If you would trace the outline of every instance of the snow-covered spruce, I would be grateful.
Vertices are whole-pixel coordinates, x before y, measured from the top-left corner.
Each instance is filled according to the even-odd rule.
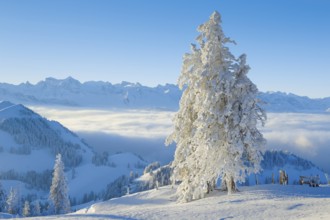
[[[30,205],[29,201],[25,201],[22,213],[24,217],[29,217],[31,214],[30,209]]]
[[[174,118],[175,127],[173,133],[168,136],[167,143],[176,142],[177,146],[173,163],[174,173],[174,179],[181,182],[177,191],[178,201],[183,202],[203,198],[210,188],[214,187],[215,182],[219,177],[230,194],[236,187],[236,182],[243,182],[247,174],[259,171],[262,158],[263,146],[266,142],[256,127],[258,122],[264,122],[266,115],[258,105],[256,86],[246,76],[249,68],[246,64],[246,55],[241,55],[238,60],[231,54],[226,44],[232,41],[224,35],[221,26],[221,20],[219,12],[214,12],[208,21],[197,28],[200,34],[197,38],[200,48],[192,44],[192,53],[184,55],[182,71],[178,81],[179,87],[184,90],[180,103],[180,108]]]
[[[33,206],[32,213],[33,216],[40,216],[41,214],[41,209],[39,201],[37,201],[39,200],[35,201]]]
[[[1,182],[0,180],[0,212],[5,212],[6,200],[6,194]]]
[[[10,214],[19,214],[20,204],[20,197],[18,193],[17,189],[11,188],[6,201],[7,212]]]
[[[54,168],[52,183],[50,190],[50,195],[49,197],[51,205],[54,209],[54,214],[64,214],[70,212],[70,203],[68,195],[67,182],[65,176],[64,169],[64,165],[61,158],[61,154],[58,154],[56,157]]]

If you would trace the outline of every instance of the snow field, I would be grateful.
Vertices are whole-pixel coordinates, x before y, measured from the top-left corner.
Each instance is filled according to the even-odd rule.
[[[204,199],[193,201],[189,203],[177,203],[175,199],[175,194],[176,188],[172,189],[171,186],[162,187],[157,190],[151,190],[130,195],[91,205],[90,207],[79,210],[77,212],[62,216],[36,217],[32,219],[81,219],[85,220],[106,219],[138,220],[177,219],[187,220],[212,219],[295,219],[330,219],[330,187],[326,186],[315,188],[297,185],[289,185],[285,186],[274,184],[276,185],[261,185],[250,187],[242,187],[239,192],[228,195],[226,193],[218,191],[213,192]]]

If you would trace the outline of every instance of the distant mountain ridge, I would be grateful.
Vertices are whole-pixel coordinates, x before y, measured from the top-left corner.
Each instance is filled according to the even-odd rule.
[[[309,113],[323,113],[330,112],[330,97],[324,98],[312,99],[306,96],[299,96],[291,93],[275,92],[259,92],[259,98],[265,103],[264,107],[267,111],[274,112],[286,112]]]
[[[177,86],[172,84],[160,85],[153,87],[144,86],[138,83],[123,82],[119,84],[112,84],[108,82],[98,81],[91,81],[82,83],[71,77],[64,79],[47,78],[34,85],[28,82],[17,85],[4,83],[0,83],[0,100],[10,100],[11,102],[20,103],[27,105],[56,105],[99,108],[117,108],[140,109],[163,109],[176,111],[179,106],[179,101],[183,92]],[[298,96],[290,93],[274,92],[260,92],[259,97],[264,103],[264,108],[270,112],[290,112],[313,113],[321,113],[330,112],[330,97],[319,99],[312,99],[305,96]]]
[[[20,103],[27,105],[31,104],[42,105],[55,105],[74,106],[85,107],[108,108],[119,108],[158,109],[177,109],[181,93],[177,86],[169,84],[162,86],[160,85],[154,88],[147,87],[137,83],[122,82],[121,84],[112,84],[108,82],[97,81],[92,81],[81,83],[77,80],[69,77],[62,80],[51,78],[46,78],[45,80],[33,85],[28,82],[17,85],[8,84],[4,83],[0,83],[0,100],[9,100],[13,102]]]

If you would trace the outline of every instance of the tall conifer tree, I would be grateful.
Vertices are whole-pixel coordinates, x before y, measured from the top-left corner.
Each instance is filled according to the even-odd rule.
[[[50,196],[49,198],[54,209],[55,214],[64,214],[70,212],[70,202],[68,197],[68,193],[67,182],[65,176],[64,169],[64,165],[61,158],[61,154],[58,154],[56,157],[54,168],[52,183],[50,190]]]
[[[174,119],[174,132],[167,138],[167,143],[176,142],[177,146],[173,163],[174,171],[174,178],[182,182],[177,191],[179,201],[186,202],[195,199],[203,198],[219,177],[229,194],[236,189],[235,182],[244,180],[247,173],[259,171],[263,148],[265,141],[256,127],[258,121],[264,122],[265,114],[258,105],[257,94],[257,88],[246,76],[249,69],[245,62],[245,54],[237,59],[231,54],[226,44],[232,41],[224,35],[221,26],[221,18],[219,12],[214,12],[208,21],[197,28],[200,34],[196,39],[200,46],[192,45],[192,53],[184,55],[182,71],[179,80],[179,87],[184,90],[180,103],[180,108]]]
[[[6,200],[6,194],[4,189],[1,183],[1,180],[0,182],[0,212],[5,212]]]
[[[7,212],[11,214],[18,214],[19,212],[19,198],[20,200],[17,189],[11,188],[6,201],[7,208]]]

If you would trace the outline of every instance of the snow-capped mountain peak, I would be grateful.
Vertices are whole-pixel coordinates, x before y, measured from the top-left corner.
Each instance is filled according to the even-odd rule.
[[[53,94],[48,90],[52,90],[60,88],[63,90],[65,90],[71,92],[79,92],[80,88],[82,84],[77,80],[71,77],[67,77],[66,79],[57,79],[50,77],[49,77],[44,80],[40,82],[35,85],[36,88],[41,90],[45,90],[49,93],[47,94]],[[62,92],[58,91],[56,92],[60,93]]]
[[[91,81],[82,83],[71,77],[64,79],[57,79],[50,77],[34,85],[29,83],[25,83],[18,85],[13,85],[4,83],[0,83],[0,99],[7,100],[14,102],[25,104],[77,106],[83,107],[102,108],[118,108],[141,109],[164,109],[177,111],[182,93],[178,86],[173,84],[159,85],[155,87],[150,87],[144,86],[139,83],[132,83],[124,81],[118,84],[112,84],[108,82],[96,81]],[[330,98],[316,99],[311,99],[305,96],[298,96],[291,93],[275,92],[260,92],[259,97],[265,104],[263,107],[270,112],[292,112],[323,113],[327,112],[330,107]]]

